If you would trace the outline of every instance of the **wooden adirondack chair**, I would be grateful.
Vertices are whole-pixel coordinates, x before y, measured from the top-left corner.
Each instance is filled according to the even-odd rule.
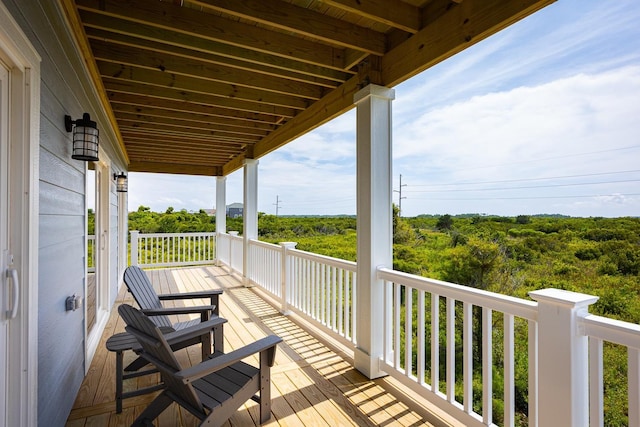
[[[219,315],[219,296],[224,292],[219,289],[182,293],[158,295],[147,275],[139,266],[130,266],[125,270],[124,277],[125,284],[144,314],[151,317],[152,321],[164,332],[178,331],[208,320]],[[210,298],[210,305],[206,306],[181,307],[169,308],[162,305],[161,300],[180,300]],[[193,313],[200,313],[200,319],[194,319],[184,322],[172,323],[168,316],[180,314],[190,314]],[[223,351],[223,331],[221,327],[213,329],[213,341],[216,351]],[[202,339],[202,356],[203,360],[211,354],[212,341],[210,337]],[[136,370],[145,365],[139,361],[135,361],[124,369],[130,371]]]
[[[239,349],[226,354],[215,353],[212,357],[193,367],[183,368],[179,363],[160,329],[146,316],[130,305],[124,304],[117,309],[127,325],[125,330],[137,338],[142,348],[140,355],[154,365],[161,372],[166,388],[142,413],[134,422],[133,426],[151,425],[152,421],[174,401],[200,419],[203,425],[221,426],[247,399],[252,399],[260,404],[260,422],[265,424],[270,418],[270,369],[274,364],[276,345],[283,340],[276,336],[269,336]],[[260,367],[255,367],[241,361],[259,352]]]

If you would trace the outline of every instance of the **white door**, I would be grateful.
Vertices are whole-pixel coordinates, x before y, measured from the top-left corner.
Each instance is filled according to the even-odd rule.
[[[0,258],[1,288],[0,297],[0,396],[0,426],[8,426],[7,409],[8,389],[8,376],[10,372],[8,364],[8,337],[9,322],[14,315],[14,296],[18,296],[14,285],[17,285],[15,273],[11,274],[10,265],[9,242],[8,231],[9,211],[8,207],[9,201],[8,182],[9,178],[8,167],[8,135],[9,101],[8,97],[9,85],[9,76],[8,69],[0,61]]]

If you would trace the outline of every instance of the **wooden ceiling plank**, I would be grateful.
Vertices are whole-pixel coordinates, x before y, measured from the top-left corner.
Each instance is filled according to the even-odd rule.
[[[219,166],[180,164],[172,162],[160,162],[138,161],[131,161],[129,164],[128,170],[134,172],[161,173],[179,174],[201,176],[217,176],[221,175]]]
[[[338,45],[345,48],[363,51],[369,54],[381,55],[385,53],[386,44],[384,34],[305,8],[281,1],[274,0],[258,2],[253,0],[193,0],[189,2],[217,11],[279,29],[315,39],[326,43]]]
[[[234,21],[193,9],[174,5],[167,2],[152,2],[141,0],[76,0],[79,9],[90,10],[127,20],[193,35],[211,40],[327,67],[343,69],[343,49],[337,48],[324,44]]]
[[[140,158],[142,156],[149,158],[159,158],[171,156],[186,160],[192,157],[192,161],[199,163],[206,163],[212,160],[224,163],[238,155],[240,151],[229,152],[221,151],[216,146],[202,147],[188,145],[186,146],[167,145],[163,146],[154,145],[149,140],[139,139],[127,143],[127,147],[131,152],[132,159]]]
[[[169,134],[189,136],[196,135],[209,138],[218,138],[230,141],[230,142],[253,143],[257,142],[261,138],[260,136],[240,135],[216,129],[214,130],[210,129],[192,128],[160,123],[146,123],[135,120],[119,119],[118,122],[121,130],[130,129],[145,129],[150,131],[165,132]]]
[[[116,116],[119,123],[124,120],[148,124],[163,124],[190,129],[214,129],[225,133],[259,137],[265,136],[268,132],[260,129],[251,129],[228,126],[222,123],[218,123],[202,122],[190,120],[177,119],[173,117],[161,117],[132,113],[118,112]]]
[[[162,158],[182,158],[186,160],[190,157],[195,157],[194,161],[202,163],[204,158],[207,161],[215,160],[222,161],[229,159],[229,155],[220,154],[214,147],[205,148],[187,147],[165,147],[159,148],[150,144],[140,143],[129,143],[128,148],[131,152],[132,157],[139,157],[144,156],[157,159]]]
[[[233,154],[246,147],[248,144],[232,142],[210,138],[205,139],[201,138],[191,138],[177,137],[167,134],[160,134],[143,130],[128,130],[123,131],[123,136],[128,141],[135,141],[142,140],[153,141],[157,144],[161,144],[170,143],[180,145],[196,145],[209,146],[214,143],[222,153],[229,154]]]
[[[81,10],[80,14],[87,33],[91,34],[92,29],[110,33],[104,37],[95,37],[110,40],[117,34],[164,45],[178,47],[201,53],[216,55],[233,60],[241,60],[250,64],[282,70],[281,76],[296,79],[286,74],[289,72],[334,82],[341,83],[350,77],[352,71],[326,67],[268,54],[191,35],[120,19],[116,17],[98,14],[85,10]],[[321,84],[320,82],[310,81],[310,83]]]
[[[268,65],[240,60],[211,53],[168,44],[161,42],[134,37],[128,35],[85,26],[85,31],[89,39],[94,39],[141,49],[151,50],[155,52],[169,54],[185,58],[213,64],[222,65],[235,69],[253,73],[257,73],[272,77],[283,78],[292,81],[319,86],[325,88],[334,88],[339,84],[335,80],[331,80],[280,68],[276,68]]]
[[[222,125],[236,129],[240,132],[245,132],[249,134],[260,133],[265,134],[275,129],[275,126],[266,123],[252,122],[244,120],[236,120],[232,118],[200,114],[195,113],[191,111],[180,111],[162,108],[134,105],[117,102],[112,102],[112,108],[117,117],[123,114],[132,114],[151,117],[158,120],[171,119],[186,121],[197,123],[204,123],[214,125]]]
[[[119,80],[170,88],[196,93],[232,99],[240,99],[246,101],[302,110],[310,104],[307,100],[277,93],[264,92],[257,89],[195,78],[147,68],[142,68],[98,60],[98,67],[102,76]]]
[[[367,18],[401,30],[407,32],[414,34],[420,30],[420,9],[401,0],[369,0],[365,1],[359,0],[323,0],[323,3]]]
[[[169,161],[178,163],[205,164],[213,165],[222,163],[229,158],[221,157],[217,157],[205,152],[199,154],[198,158],[189,157],[189,153],[164,153],[157,153],[149,154],[147,149],[142,148],[140,149],[132,149],[132,159],[135,160],[160,161]]]
[[[466,0],[459,4],[452,4],[444,14],[425,27],[415,35],[382,57],[382,73],[384,85],[392,87],[446,59],[542,8],[554,2],[556,0]]]
[[[146,96],[138,94],[130,94],[122,92],[112,92],[108,92],[108,98],[112,104],[119,103],[137,107],[150,107],[186,113],[202,114],[224,119],[235,120],[239,122],[246,122],[251,125],[254,124],[259,124],[271,126],[277,126],[281,118],[277,116],[227,109],[223,107],[202,104],[198,104],[187,101],[156,98]]]
[[[267,76],[192,59],[166,54],[160,54],[156,52],[144,49],[139,49],[123,45],[109,43],[97,40],[93,40],[91,44],[94,56],[98,60],[146,68],[170,74],[174,74],[249,88],[280,94],[290,95],[299,98],[306,98],[316,100],[321,97],[323,89],[320,87],[276,77]]]
[[[259,113],[284,118],[289,118],[295,116],[295,110],[288,108],[268,105],[241,100],[226,98],[203,94],[189,92],[149,85],[138,84],[130,82],[108,78],[103,79],[107,91],[118,92],[157,98],[174,100],[227,108],[228,109],[254,113]],[[162,103],[161,99],[155,102]]]

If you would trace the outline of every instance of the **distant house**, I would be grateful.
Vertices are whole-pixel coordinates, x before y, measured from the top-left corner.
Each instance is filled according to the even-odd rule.
[[[216,209],[201,209],[209,216],[214,216],[216,213]]]
[[[226,213],[227,217],[231,218],[235,218],[242,217],[243,215],[243,204],[241,203],[234,203],[226,206]]]

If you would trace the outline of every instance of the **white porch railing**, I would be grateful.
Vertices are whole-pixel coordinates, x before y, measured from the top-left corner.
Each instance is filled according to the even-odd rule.
[[[580,327],[583,334],[589,337],[589,386],[590,426],[604,426],[604,410],[603,399],[604,395],[603,368],[603,341],[627,347],[628,426],[640,426],[640,325],[629,323],[594,315],[587,315],[581,319]]]
[[[87,267],[87,271],[90,273],[94,273],[96,264],[95,261],[95,245],[96,239],[95,235],[87,235],[87,254],[88,258]]]
[[[385,284],[384,321],[384,350],[381,369],[469,426],[495,425],[493,412],[494,400],[500,401],[504,409],[501,425],[513,426],[515,422],[515,372],[514,363],[515,349],[526,351],[529,362],[528,413],[528,426],[537,426],[537,391],[536,387],[537,367],[535,363],[537,351],[537,303],[467,287],[386,269],[379,269],[378,276]],[[501,369],[504,381],[502,397],[494,395],[493,378],[495,369]],[[520,326],[527,329],[528,341],[516,346],[514,330],[517,318]],[[475,401],[480,410],[474,410],[474,377],[483,387],[475,392],[480,395]],[[504,359],[501,367],[494,365],[494,353],[502,353]],[[504,329],[494,328],[494,322],[501,317]],[[501,340],[501,349],[493,349],[496,340]],[[479,333],[481,344],[473,348]],[[475,361],[480,360],[480,367]]]
[[[189,265],[208,264],[214,264],[216,244],[215,233],[161,233],[141,234],[137,231],[131,231],[131,264],[146,267],[168,267]]]
[[[517,417],[526,413],[528,426],[603,426],[605,413],[603,402],[603,341],[627,347],[628,409],[628,426],[640,427],[640,326],[588,314],[588,306],[598,298],[556,290],[532,291],[533,301],[510,297],[463,286],[381,268],[377,277],[384,283],[384,306],[376,309],[385,321],[381,369],[468,426],[516,425]],[[260,287],[280,304],[282,313],[294,313],[310,321],[318,328],[354,348],[357,341],[354,319],[357,315],[356,264],[295,249],[295,243],[270,244],[253,240],[249,244],[247,280]],[[236,235],[220,234],[216,245],[218,262],[241,274],[243,269],[242,238]],[[516,363],[525,366],[526,378],[516,381]],[[527,404],[516,408],[516,397]]]

